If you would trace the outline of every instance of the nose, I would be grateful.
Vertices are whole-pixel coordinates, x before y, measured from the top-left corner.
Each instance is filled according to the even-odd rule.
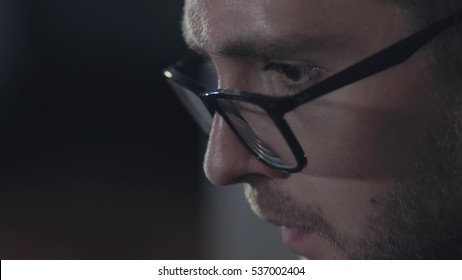
[[[280,178],[288,174],[272,169],[262,163],[242,144],[223,118],[217,113],[214,119],[205,157],[204,168],[205,174],[212,183],[216,185],[221,186],[238,183],[242,182],[243,178],[249,175],[261,175],[267,177],[275,177]]]

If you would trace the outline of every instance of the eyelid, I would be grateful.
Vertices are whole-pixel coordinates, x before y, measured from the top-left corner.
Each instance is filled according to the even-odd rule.
[[[287,90],[288,93],[296,93],[323,79],[325,71],[315,63],[310,63],[306,61],[292,60],[271,60],[269,63],[264,65],[262,71],[268,73],[264,75],[265,83],[270,87],[272,91],[282,91]],[[290,68],[297,69],[298,72],[294,77],[291,73]]]
[[[283,68],[288,67],[293,67],[302,70],[316,71],[318,73],[325,73],[325,72],[322,68],[315,64],[297,61],[276,61],[274,60],[264,65],[262,69],[263,71],[280,70]]]
[[[275,64],[280,64],[293,66],[300,67],[315,67],[319,68],[318,64],[313,61],[305,60],[280,60],[276,59],[278,60],[270,60],[265,63],[265,66],[272,63]]]
[[[277,69],[279,65],[280,66],[288,66],[306,70],[316,70],[318,74],[319,73],[328,73],[323,68],[319,66],[319,64],[312,61],[310,61],[304,60],[306,61],[298,60],[270,60],[263,65],[262,70],[265,71],[269,71],[273,69]]]

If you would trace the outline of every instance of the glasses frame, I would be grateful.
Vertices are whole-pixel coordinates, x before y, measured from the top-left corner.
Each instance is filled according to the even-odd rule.
[[[198,55],[186,61],[181,61],[163,70],[164,75],[168,80],[184,87],[198,96],[208,109],[213,118],[215,111],[222,116],[243,144],[262,162],[267,166],[285,172],[292,173],[301,171],[308,163],[307,156],[283,116],[299,106],[338,89],[361,80],[402,63],[437,36],[462,20],[462,9],[455,13],[420,30],[333,75],[294,95],[283,97],[277,97],[232,89],[220,89],[209,91],[196,80],[184,74],[183,68],[198,66],[203,59]],[[284,168],[273,165],[263,160],[247,143],[236,130],[231,122],[217,104],[217,99],[226,99],[251,103],[264,109],[271,118],[285,139],[291,150],[297,163],[294,168]]]

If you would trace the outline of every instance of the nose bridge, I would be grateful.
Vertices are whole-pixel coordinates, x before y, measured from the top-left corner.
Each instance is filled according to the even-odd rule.
[[[249,159],[250,154],[245,149],[220,115],[216,114],[214,118],[212,129],[210,135],[205,158],[204,167],[205,172],[210,181],[217,185],[226,185],[234,183],[240,171]]]
[[[237,89],[244,91],[256,91],[258,82],[256,75],[252,70],[254,66],[251,62],[244,59],[236,59],[218,58],[215,63],[217,71],[218,79],[218,84],[220,88],[224,88]]]

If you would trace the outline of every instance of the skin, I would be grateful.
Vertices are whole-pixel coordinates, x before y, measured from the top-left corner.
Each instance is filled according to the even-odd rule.
[[[435,198],[446,199],[433,186],[435,165],[426,162],[439,162],[431,151],[436,150],[435,138],[440,137],[438,124],[442,119],[435,94],[425,48],[403,64],[333,92],[304,105],[289,113],[286,117],[309,160],[308,166],[298,173],[289,174],[268,168],[255,158],[239,141],[221,117],[215,115],[204,164],[205,174],[215,185],[245,183],[247,197],[252,208],[257,215],[282,228],[284,243],[297,253],[311,259],[382,258],[423,258],[433,256],[428,246],[412,241],[421,239],[431,240],[443,235],[451,215],[439,226],[440,218],[432,218],[435,209],[426,209],[429,204],[441,210],[443,203]],[[402,9],[391,1],[367,0],[303,0],[281,1],[255,0],[249,1],[211,0],[187,0],[185,7],[184,34],[189,45],[211,59],[217,71],[221,88],[232,88],[269,95],[280,94],[293,94],[415,32]],[[264,69],[271,62],[314,68],[312,78],[293,81],[280,71]],[[451,177],[446,179],[448,188],[452,185]],[[454,213],[454,209],[446,209],[443,213]],[[442,233],[431,230],[435,227],[441,228]]]

